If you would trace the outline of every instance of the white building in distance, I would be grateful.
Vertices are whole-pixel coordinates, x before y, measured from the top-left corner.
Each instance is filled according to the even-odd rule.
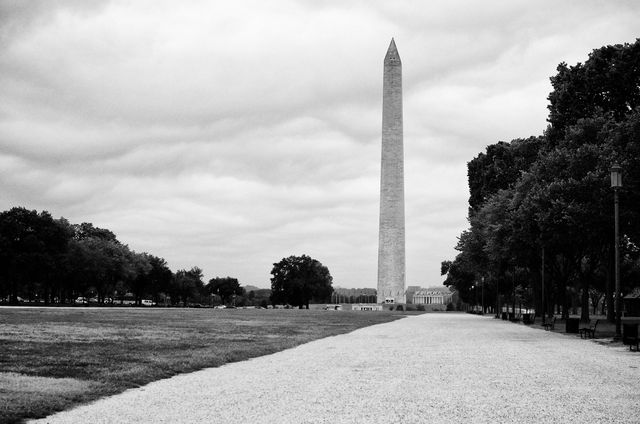
[[[449,290],[445,288],[429,288],[420,290],[419,290],[413,294],[413,304],[434,305],[446,305],[452,302],[453,297],[453,293]]]

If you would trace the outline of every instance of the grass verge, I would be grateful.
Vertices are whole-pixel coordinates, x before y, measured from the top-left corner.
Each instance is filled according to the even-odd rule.
[[[108,308],[0,308],[0,423],[13,423],[28,418],[44,417],[52,413],[170,376],[269,354],[317,339],[348,332],[371,325],[392,321],[405,315],[400,312],[374,312],[294,310],[249,310]]]

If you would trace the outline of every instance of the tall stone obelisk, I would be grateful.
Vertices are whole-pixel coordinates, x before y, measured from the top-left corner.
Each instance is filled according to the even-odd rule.
[[[377,303],[405,303],[405,227],[404,204],[404,170],[402,92],[402,70],[401,61],[393,38],[384,59],[383,91],[382,141],[379,239]]]

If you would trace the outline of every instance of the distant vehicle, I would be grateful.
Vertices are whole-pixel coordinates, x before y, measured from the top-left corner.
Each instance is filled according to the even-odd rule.
[[[124,294],[124,296],[115,298],[114,300],[114,304],[118,305],[122,305],[131,306],[136,305],[136,299],[133,293],[128,292]]]
[[[75,304],[87,304],[88,302],[87,298],[85,297],[79,297],[75,299]]]
[[[215,309],[224,309],[227,307],[224,305],[218,305],[213,308]]]
[[[151,300],[147,299],[142,299],[141,301],[141,305],[144,306],[153,306],[157,304]]]
[[[89,298],[88,301],[90,303],[98,303],[99,301],[97,297],[91,297],[93,298]]]
[[[0,298],[0,302],[10,302],[11,300],[10,296],[8,296],[4,298]],[[18,296],[17,298],[16,296],[16,301],[20,303],[24,303],[22,302],[26,301],[22,298]]]
[[[323,307],[324,310],[342,310],[342,305],[338,304],[328,304]]]

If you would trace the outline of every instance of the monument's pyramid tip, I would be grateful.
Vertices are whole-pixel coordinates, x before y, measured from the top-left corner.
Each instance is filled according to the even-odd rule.
[[[387,52],[384,61],[385,64],[394,65],[400,65],[401,63],[400,57],[398,53],[394,38],[392,38]]]

